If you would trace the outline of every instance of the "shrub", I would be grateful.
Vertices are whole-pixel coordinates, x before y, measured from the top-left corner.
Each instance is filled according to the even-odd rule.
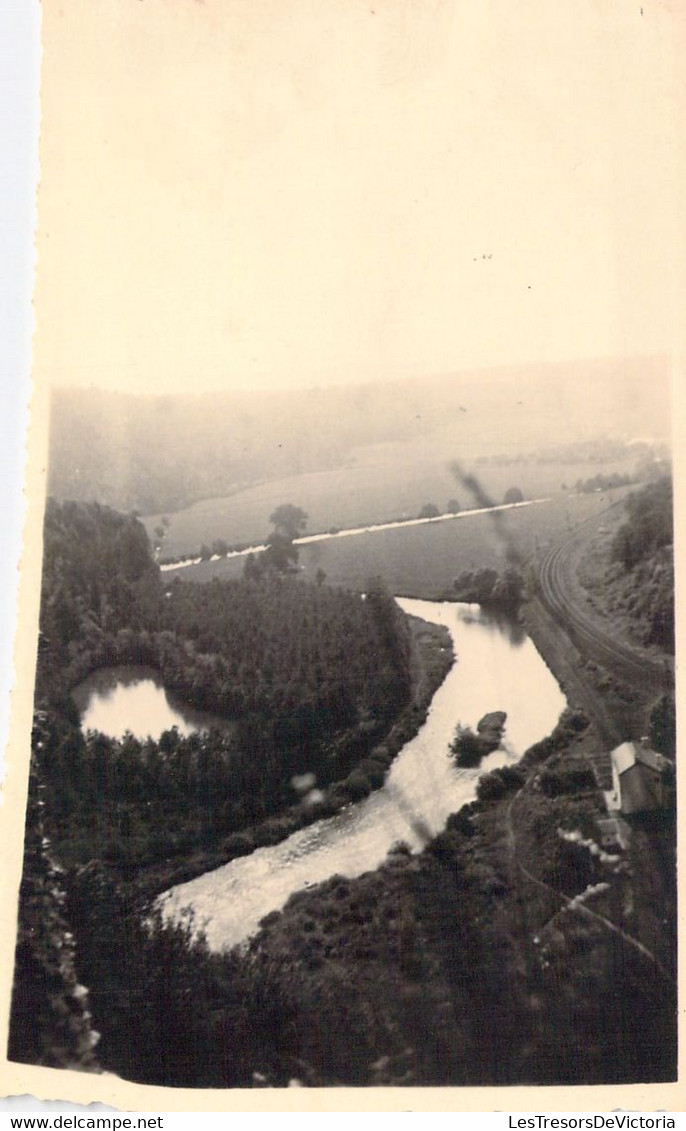
[[[497,770],[485,774],[480,777],[477,784],[476,795],[478,800],[484,802],[500,799],[506,794],[507,790],[506,785]]]

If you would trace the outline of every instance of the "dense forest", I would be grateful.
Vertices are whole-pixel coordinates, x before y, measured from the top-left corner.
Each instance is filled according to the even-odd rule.
[[[33,765],[30,774],[14,982],[8,1054],[11,1059],[66,1068],[97,1069],[98,1063],[93,1052],[99,1036],[92,1026],[85,987],[79,982],[76,971],[74,937],[66,916],[67,893],[63,871],[54,858],[45,824],[46,792]]]
[[[568,711],[553,734],[527,751],[520,763],[481,776],[476,801],[460,810],[418,856],[398,844],[381,867],[354,880],[337,876],[291,897],[283,912],[267,916],[246,950],[212,954],[191,920],[172,926],[153,907],[151,895],[221,862],[278,839],[380,786],[393,754],[416,728],[450,660],[442,638],[429,676],[417,634],[379,582],[369,583],[365,597],[306,582],[277,566],[231,582],[164,583],[138,519],[93,504],[52,502],[47,506],[38,674],[10,1050],[15,1059],[52,1066],[109,1071],[149,1084],[201,1087],[372,1085],[588,1084],[674,1079],[676,1039],[670,918],[676,907],[669,863],[643,877],[657,842],[668,863],[674,815],[665,810],[656,829],[635,824],[627,857],[598,849],[598,814],[604,812],[588,759],[588,719]],[[82,733],[70,691],[85,674],[105,663],[151,663],[182,697],[225,718],[227,725],[183,738],[175,728],[153,741]],[[670,494],[658,483],[628,501],[625,533],[617,536],[613,568],[630,577],[669,549]],[[664,696],[651,714],[653,744],[674,756],[674,701]],[[641,936],[643,950],[602,924],[619,916],[628,934]],[[318,789],[303,799],[295,784],[306,775]],[[631,564],[620,557],[626,538],[639,556]],[[521,577],[512,570],[509,580],[521,598]],[[509,579],[487,576],[492,589]],[[583,912],[590,895],[595,915]]]
[[[625,504],[629,516],[617,533],[612,549],[613,558],[621,562],[626,570],[630,570],[652,553],[673,543],[673,492],[671,479],[663,478],[629,495]]]
[[[398,844],[381,867],[354,880],[338,876],[291,897],[283,913],[269,915],[247,950],[212,955],[189,922],[170,927],[96,860],[59,878],[59,904],[53,902],[47,973],[36,989],[35,954],[29,950],[33,980],[19,976],[15,998],[43,1010],[14,1031],[17,1054],[44,1063],[89,1068],[96,1063],[129,1079],[161,1085],[219,1087],[370,1085],[589,1084],[674,1078],[675,1016],[662,915],[666,877],[655,876],[643,915],[650,928],[653,960],[580,910],[590,891],[596,913],[633,882],[615,854],[593,852],[597,788],[582,753],[573,752],[588,723],[581,715],[568,712],[553,735],[530,749],[518,767],[504,767],[481,777],[476,801],[459,811],[417,857]],[[67,946],[67,961],[56,967],[52,955],[67,922],[75,940]],[[46,1005],[51,997],[76,999],[59,1024]],[[89,990],[85,1017],[82,987],[74,987],[73,965]],[[517,816],[514,847],[509,833],[514,806]],[[631,912],[625,927],[635,930]]]
[[[627,517],[615,535],[611,551],[612,565],[604,577],[608,604],[626,617],[630,631],[643,644],[656,646],[672,654],[675,648],[674,631],[674,604],[675,592],[673,536],[673,491],[671,478],[664,477],[630,494],[625,503]]]
[[[71,862],[97,857],[126,868],[224,843],[225,852],[249,851],[251,840],[235,840],[237,834],[299,803],[297,781],[306,772],[317,787],[317,816],[382,782],[388,762],[370,765],[334,797],[320,794],[324,788],[347,777],[382,738],[411,698],[416,662],[409,623],[380,583],[371,581],[365,598],[321,584],[308,584],[275,568],[264,568],[256,577],[198,585],[177,580],[165,587],[152,559],[144,529],[136,519],[94,504],[51,502],[47,505],[37,693],[37,763],[49,791],[52,833],[63,857]],[[153,665],[160,673],[165,686],[190,704],[224,718],[227,725],[182,737],[176,729],[142,742],[129,734],[119,741],[98,733],[83,734],[69,690],[87,673],[102,666],[129,663]],[[277,824],[259,835],[277,839],[284,833]]]
[[[171,1015],[177,1006],[179,1031],[188,1041],[188,1000],[195,978],[226,981],[224,966],[209,958],[188,929],[162,925],[144,901],[156,890],[284,836],[380,786],[393,756],[422,721],[432,695],[452,660],[443,633],[414,630],[379,581],[370,580],[365,597],[289,575],[278,553],[253,577],[200,587],[177,581],[165,587],[140,521],[99,505],[49,500],[44,518],[44,556],[32,758],[10,1053],[19,1059],[56,1066],[119,1067],[111,1027],[117,1024],[119,995],[126,1020],[120,1040],[139,1057],[136,1075],[159,1079],[160,1067],[148,1071],[135,1035],[143,1014],[171,1035]],[[103,665],[142,662],[156,666],[165,682],[188,701],[215,711],[225,722],[207,732],[182,737],[176,728],[142,742],[128,733],[119,741],[97,732],[83,733],[71,690],[85,674]],[[200,1031],[213,1013],[217,987],[197,1006]],[[105,932],[119,957],[105,972],[98,965],[113,950],[102,945]],[[92,984],[93,1025],[83,978]],[[179,1083],[178,1048],[171,1055]],[[92,1053],[103,1032],[102,1052]]]

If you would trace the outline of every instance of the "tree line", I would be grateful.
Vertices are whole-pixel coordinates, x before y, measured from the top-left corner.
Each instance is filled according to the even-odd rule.
[[[628,572],[651,553],[673,543],[673,492],[671,478],[664,478],[656,482],[648,484],[639,491],[632,492],[625,501],[627,519],[619,529],[613,542],[612,553],[614,560],[619,561]]]
[[[673,655],[675,647],[675,591],[673,541],[673,494],[671,478],[663,478],[647,484],[640,490],[630,494],[625,501],[627,517],[614,536],[611,548],[611,559],[620,575],[616,582],[633,630],[642,643],[656,646]]]

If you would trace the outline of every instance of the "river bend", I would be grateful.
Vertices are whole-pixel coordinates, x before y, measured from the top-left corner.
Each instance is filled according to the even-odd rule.
[[[521,629],[499,623],[475,605],[399,598],[403,611],[450,630],[457,660],[434,696],[426,722],[395,758],[383,787],[359,803],[351,804],[337,814],[298,831],[276,846],[264,847],[172,889],[159,898],[165,914],[176,921],[190,907],[199,926],[204,926],[210,949],[221,950],[250,938],[266,914],[282,907],[292,893],[337,874],[352,877],[379,866],[394,843],[405,840],[415,852],[443,828],[449,815],[474,798],[479,774],[497,766],[516,761],[529,746],[552,732],[566,703],[559,686],[529,638]],[[495,709],[508,712],[503,748],[484,758],[479,769],[458,769],[447,754],[457,723],[474,727],[484,714]]]

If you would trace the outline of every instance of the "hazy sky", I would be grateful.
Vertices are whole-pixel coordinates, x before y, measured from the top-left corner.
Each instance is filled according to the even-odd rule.
[[[448,372],[493,364],[672,351],[683,297],[677,272],[684,253],[682,220],[684,87],[681,72],[686,11],[681,0],[493,0],[62,0],[45,0],[37,368],[56,382],[155,392],[230,386],[307,384]]]

